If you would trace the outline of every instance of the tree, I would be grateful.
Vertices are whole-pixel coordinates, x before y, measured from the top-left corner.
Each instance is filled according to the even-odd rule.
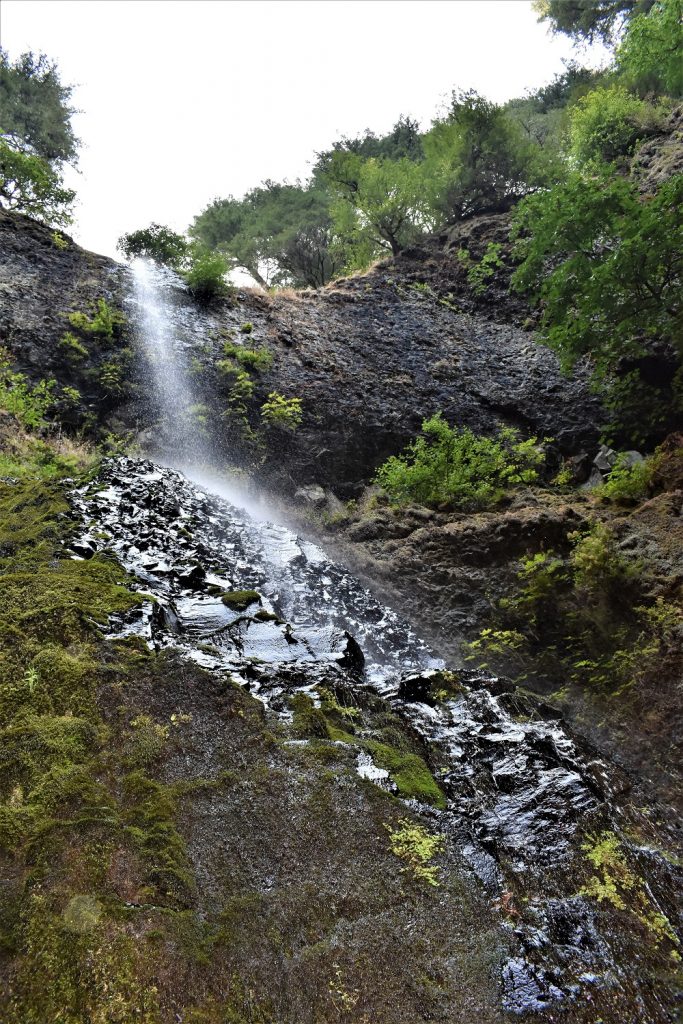
[[[453,93],[450,108],[444,117],[435,119],[431,130],[423,139],[425,154],[424,177],[431,207],[437,219],[449,224],[460,218],[487,210],[507,208],[532,189],[552,180],[559,173],[552,155],[544,153],[540,146],[525,136],[520,125],[501,108],[471,90]]]
[[[75,193],[63,187],[62,174],[64,164],[75,162],[78,142],[73,133],[71,118],[75,111],[69,104],[72,88],[61,84],[57,67],[42,54],[25,53],[12,64],[6,52],[0,49],[0,200],[5,207],[17,210],[51,223],[63,225],[70,221],[69,208]]]
[[[76,110],[69,104],[73,88],[61,83],[57,66],[43,54],[24,53],[12,64],[7,53],[0,48],[0,132],[7,143],[17,149],[40,157],[52,166],[75,162],[79,141],[74,135],[71,119]]]
[[[574,102],[587,93],[598,84],[603,73],[582,67],[574,61],[567,61],[563,72],[555,76],[549,84],[506,103],[503,108],[507,116],[520,125],[527,140],[541,147],[558,153],[563,149],[568,122],[568,112]]]
[[[618,416],[615,425],[637,442],[643,441],[643,433],[662,431],[673,425],[683,409],[683,348],[680,329],[683,307],[683,174],[670,178],[653,197],[642,197],[633,181],[614,175],[611,167],[593,168],[590,176],[574,171],[567,181],[546,192],[525,198],[516,212],[514,229],[520,263],[511,281],[517,290],[530,291],[541,304],[544,341],[557,352],[566,369],[582,358],[588,358],[596,386],[602,390]]]
[[[16,151],[0,137],[0,202],[5,208],[18,211],[56,226],[67,226],[71,220],[69,208],[75,196],[74,191],[64,188],[60,177],[46,161],[37,156]]]
[[[366,265],[375,255],[388,251],[395,256],[407,245],[416,240],[431,223],[427,215],[423,199],[423,184],[421,166],[405,158],[398,160],[372,158],[365,160],[360,156],[339,151],[330,164],[328,180],[336,198],[332,209],[337,248],[342,252],[346,269],[358,269]]]
[[[188,256],[188,242],[184,236],[163,225],[153,223],[147,228],[138,230],[121,236],[117,243],[117,248],[128,260],[138,257],[151,259],[161,264],[177,270],[181,268]]]
[[[614,42],[630,17],[637,13],[646,13],[651,7],[655,0],[533,0],[533,6],[539,16],[539,20],[549,22],[554,32],[573,36],[582,41],[590,43],[601,41],[608,46]]]
[[[366,159],[373,158],[383,158],[393,160],[408,159],[419,163],[423,158],[422,138],[418,122],[402,114],[386,136],[379,136],[368,129],[361,135],[354,138],[344,137],[333,144],[331,149],[318,154],[313,169],[313,180],[324,182],[327,180],[332,162],[340,154],[349,153]]]
[[[683,96],[683,5],[681,0],[660,0],[651,6],[648,12],[639,14],[631,19],[616,55],[617,70],[626,84],[642,96],[651,93],[662,93],[677,98]]]
[[[241,201],[231,197],[216,200],[196,217],[190,229],[190,235],[207,246],[224,252],[234,268],[244,269],[264,288],[274,284],[319,287],[327,283],[340,268],[331,250],[331,220],[328,194],[318,185],[305,186],[267,181],[261,186],[250,190]]]

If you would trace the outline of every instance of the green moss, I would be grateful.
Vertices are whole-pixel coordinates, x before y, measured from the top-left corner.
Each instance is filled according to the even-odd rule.
[[[123,792],[125,804],[123,815],[126,836],[132,841],[147,867],[146,882],[148,899],[152,902],[178,908],[187,907],[194,892],[194,884],[184,843],[179,834],[176,823],[177,798],[173,789],[147,777],[142,771],[134,771],[123,779]]]
[[[256,603],[261,603],[261,596],[256,591],[250,590],[223,592],[220,600],[229,608],[239,611],[244,611],[250,606]]]
[[[442,808],[446,807],[446,799],[433,777],[425,761],[419,755],[402,753],[393,748],[372,740],[363,740],[363,745],[378,766],[388,770],[402,797],[415,799]]]
[[[613,832],[605,831],[600,834],[588,836],[582,847],[587,860],[598,870],[580,891],[584,895],[594,898],[600,903],[607,902],[616,910],[631,913],[650,934],[656,945],[667,940],[674,948],[672,952],[676,954],[680,943],[667,917],[653,904],[645,882],[630,867],[617,836]]]
[[[438,886],[438,867],[430,862],[444,846],[444,838],[428,832],[423,826],[404,818],[397,829],[385,824],[390,836],[390,848],[393,854],[406,863],[402,870],[418,881],[433,887]]]
[[[331,739],[359,746],[367,752],[378,766],[388,771],[401,796],[407,799],[414,799],[441,808],[446,807],[446,797],[436,782],[426,762],[419,755],[404,752],[386,744],[375,740],[356,736],[330,725],[328,732]]]
[[[284,624],[284,621],[276,614],[263,609],[261,609],[254,614],[253,618],[258,621],[263,622],[275,622],[278,624]]]
[[[296,693],[291,697],[289,702],[293,712],[293,732],[299,738],[318,738],[327,739],[329,734],[327,721],[321,709],[316,707],[312,699],[303,693]]]

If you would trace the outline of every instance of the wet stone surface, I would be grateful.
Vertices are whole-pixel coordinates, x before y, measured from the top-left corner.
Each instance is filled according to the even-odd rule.
[[[515,952],[502,969],[501,992],[505,1010],[542,1020],[631,1021],[656,1023],[674,1020],[666,1006],[670,999],[621,965],[643,956],[642,974],[653,971],[650,961],[661,945],[649,935],[650,950],[627,913],[607,914],[581,891],[590,875],[580,843],[606,830],[622,835],[627,819],[617,801],[629,793],[627,780],[570,736],[550,711],[506,682],[467,672],[450,673],[405,623],[380,604],[356,579],[315,545],[277,524],[255,520],[244,511],[194,485],[178,473],[142,459],[122,458],[106,461],[97,480],[71,495],[73,507],[84,527],[68,553],[84,559],[101,550],[114,552],[148,598],[136,615],[110,624],[111,635],[137,634],[156,649],[174,648],[211,671],[234,678],[265,704],[268,713],[291,720],[290,696],[301,691],[319,705],[320,685],[351,695],[356,702],[380,701],[397,716],[419,748],[445,796],[445,809],[410,803],[461,854],[501,912],[501,925],[509,934]],[[672,866],[650,855],[644,887],[655,913],[673,892]],[[391,771],[376,764],[370,753],[356,750],[358,775],[395,793]]]

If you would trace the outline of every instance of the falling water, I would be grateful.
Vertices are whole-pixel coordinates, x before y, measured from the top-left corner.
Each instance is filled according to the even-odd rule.
[[[133,263],[134,285],[134,298],[139,342],[151,372],[149,383],[153,394],[149,396],[159,416],[155,448],[171,466],[200,464],[206,461],[202,431],[197,420],[197,413],[201,407],[194,392],[192,378],[189,370],[186,340],[177,327],[171,299],[172,290],[179,285],[175,274],[139,258]]]

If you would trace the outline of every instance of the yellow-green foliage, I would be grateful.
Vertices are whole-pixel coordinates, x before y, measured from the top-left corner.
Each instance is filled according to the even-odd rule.
[[[61,251],[66,250],[69,246],[69,241],[56,230],[51,233],[51,240],[55,247]]]
[[[435,887],[439,885],[438,877],[439,867],[430,862],[445,846],[443,837],[434,835],[418,824],[406,818],[401,821],[397,829],[385,824],[390,836],[390,848],[392,853],[403,861],[406,865],[402,870],[416,880]]]
[[[265,424],[270,427],[279,427],[291,431],[295,431],[302,422],[302,400],[296,397],[288,398],[276,392],[270,392],[267,401],[261,405],[261,415]]]
[[[12,371],[10,353],[0,346],[0,409],[15,417],[19,424],[26,430],[35,430],[45,425],[45,417],[54,400],[53,393],[56,382],[52,380],[43,380],[32,386],[24,374]]]
[[[93,314],[90,318],[85,312],[77,311],[68,314],[69,323],[77,329],[86,334],[90,334],[109,339],[114,337],[125,323],[125,317],[121,312],[110,307],[104,298],[98,298]]]
[[[606,902],[616,909],[633,914],[652,936],[656,943],[667,940],[677,948],[680,944],[667,917],[654,905],[643,880],[629,866],[617,836],[612,832],[604,831],[598,835],[589,835],[582,847],[586,858],[597,871],[580,891],[584,895],[594,898],[600,903]]]
[[[626,465],[621,457],[611,471],[607,480],[598,492],[600,496],[616,503],[625,505],[634,504],[646,498],[653,481],[656,470],[657,460],[656,456],[631,465]]]
[[[511,428],[502,429],[495,438],[477,435],[467,428],[451,427],[439,413],[422,422],[422,432],[401,455],[391,457],[377,470],[376,479],[396,504],[405,504],[412,501],[431,506],[447,503],[459,508],[483,508],[495,505],[509,488],[532,483],[538,478],[538,467],[544,462],[544,455],[537,438],[521,440],[517,431]]]
[[[639,99],[618,84],[592,90],[572,108],[570,133],[572,158],[581,165],[594,161],[612,161],[631,152],[638,141],[661,130],[666,110]]]
[[[66,332],[59,341],[59,348],[65,353],[68,358],[79,361],[85,359],[88,355],[88,350],[84,344],[71,332]]]
[[[222,348],[227,360],[220,361],[217,365],[224,373],[232,372],[229,361],[233,359],[247,369],[260,372],[269,370],[272,365],[273,359],[271,352],[264,348],[249,348],[226,342]]]

